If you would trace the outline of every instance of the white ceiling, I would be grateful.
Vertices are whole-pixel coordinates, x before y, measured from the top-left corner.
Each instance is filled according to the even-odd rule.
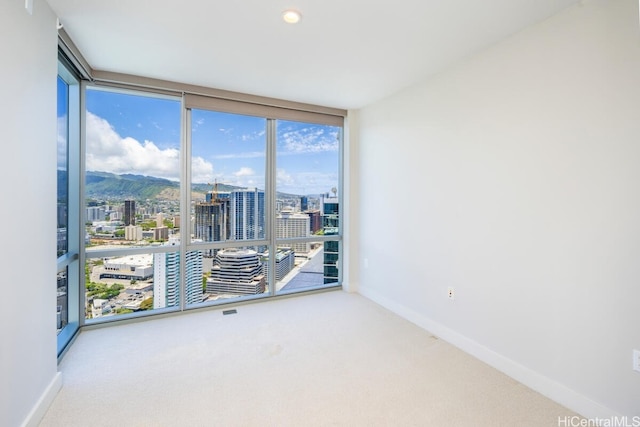
[[[249,0],[47,0],[67,32],[94,69],[130,74],[339,108],[358,108],[389,95],[468,56],[569,6],[578,0]],[[291,6],[304,14],[301,22],[295,25],[283,23],[280,12]]]

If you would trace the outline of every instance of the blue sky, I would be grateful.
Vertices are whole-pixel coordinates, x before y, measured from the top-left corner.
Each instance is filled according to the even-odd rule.
[[[180,172],[180,102],[170,99],[143,97],[97,90],[87,90],[87,170],[117,173],[132,173],[178,180]],[[215,180],[222,183],[264,189],[266,155],[266,119],[200,110],[192,110],[192,183],[211,183]],[[329,192],[338,184],[339,128],[329,126],[285,121],[278,121],[277,136],[277,191],[297,194],[315,194]]]

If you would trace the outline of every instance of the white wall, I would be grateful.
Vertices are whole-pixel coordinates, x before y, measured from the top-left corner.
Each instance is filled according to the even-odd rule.
[[[3,256],[0,260],[2,303],[0,311],[0,425],[11,427],[28,422],[36,422],[47,402],[59,387],[56,358],[55,300],[56,250],[56,100],[57,46],[56,18],[45,1],[35,0],[32,16],[27,13],[24,0],[0,1],[0,55],[2,62],[0,69],[3,96],[0,100],[1,134],[2,142],[0,176],[0,189]]]
[[[348,166],[344,168],[343,181],[345,207],[347,211],[344,217],[343,230],[343,279],[343,290],[350,292],[357,292],[359,280],[359,234],[360,230],[359,223],[360,207],[358,184],[359,175],[358,146],[358,132],[357,111],[349,111],[349,116],[345,122],[343,164]]]
[[[360,176],[359,291],[429,329],[538,390],[586,416],[640,415],[640,373],[631,370],[632,348],[640,349],[640,42],[637,0],[587,0],[417,85],[358,111]],[[455,301],[448,300],[446,295],[449,285],[455,288]]]

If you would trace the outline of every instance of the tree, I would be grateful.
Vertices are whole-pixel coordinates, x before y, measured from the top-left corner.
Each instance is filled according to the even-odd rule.
[[[143,300],[140,304],[140,310],[148,310],[153,308],[153,297]]]

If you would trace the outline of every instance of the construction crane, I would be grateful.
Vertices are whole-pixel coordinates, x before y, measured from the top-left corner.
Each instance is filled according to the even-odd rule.
[[[212,195],[211,200],[212,203],[220,203],[221,201],[218,196],[219,193],[218,186],[219,183],[216,177],[213,184],[209,183],[206,185],[212,186],[212,192],[211,190]]]

